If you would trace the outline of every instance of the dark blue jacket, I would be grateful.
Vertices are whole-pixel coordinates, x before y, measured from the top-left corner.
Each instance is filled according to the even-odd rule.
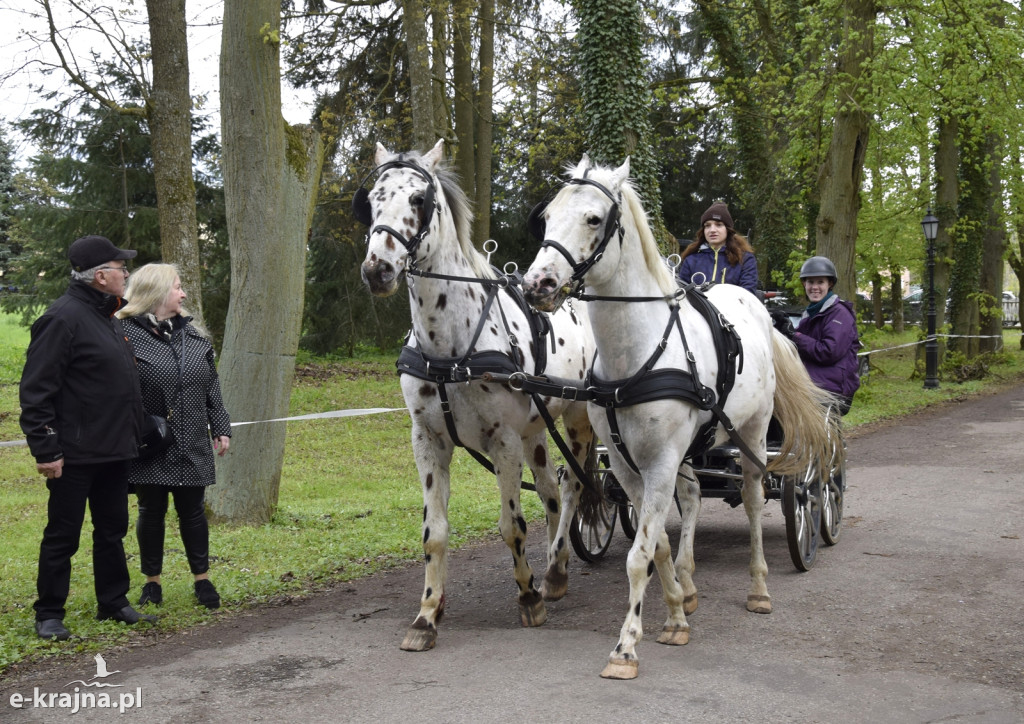
[[[31,340],[26,353],[26,362],[20,383],[21,426],[36,462],[50,462],[63,456],[67,464],[92,464],[136,458],[142,414],[140,385],[133,351],[119,319],[113,316],[122,303],[120,298],[104,293],[83,282],[72,281],[66,293],[53,303],[31,327]]]
[[[798,324],[792,339],[811,378],[819,387],[850,399],[859,387],[859,369],[857,353],[861,346],[852,304],[834,295],[828,299],[820,312],[812,317],[804,316]]]
[[[758,275],[756,260],[753,254],[745,252],[739,265],[729,265],[724,245],[719,252],[714,250],[706,243],[701,245],[697,252],[691,254],[684,259],[678,271],[679,278],[685,283],[697,283],[710,282],[734,284],[754,293],[757,287]],[[696,273],[697,279],[692,279]]]

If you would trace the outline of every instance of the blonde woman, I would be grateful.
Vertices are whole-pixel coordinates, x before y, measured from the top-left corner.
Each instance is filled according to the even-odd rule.
[[[222,401],[213,348],[204,330],[193,325],[182,304],[186,298],[176,266],[169,264],[149,264],[132,273],[126,294],[127,305],[117,313],[134,348],[146,413],[166,417],[175,441],[162,453],[133,461],[128,478],[137,495],[139,515],[136,528],[143,574],[147,577],[138,604],[160,604],[163,598],[161,580],[168,495],[173,498],[188,563],[194,578],[195,595],[198,603],[212,610],[220,606],[220,597],[209,577],[209,532],[204,507],[205,486],[215,484],[214,451],[223,457],[230,445],[230,419]]]

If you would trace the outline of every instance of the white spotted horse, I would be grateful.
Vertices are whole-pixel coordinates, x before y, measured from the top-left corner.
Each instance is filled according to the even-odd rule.
[[[567,592],[568,527],[578,504],[581,516],[596,508],[597,500],[581,498],[581,483],[594,443],[585,403],[523,390],[510,381],[518,377],[545,375],[566,385],[581,385],[594,347],[584,304],[549,316],[527,306],[515,275],[499,273],[471,243],[471,210],[456,178],[443,161],[443,141],[427,153],[391,153],[378,143],[375,157],[377,181],[369,190],[365,180],[352,199],[355,217],[370,227],[366,257],[360,270],[365,284],[375,296],[391,296],[406,277],[413,325],[397,364],[412,425],[412,445],[424,496],[422,541],[425,557],[425,582],[420,609],[400,648],[425,651],[436,645],[437,625],[444,611],[449,529],[450,464],[455,447],[461,446],[495,474],[502,499],[499,533],[512,551],[522,625],[539,626],[547,620],[544,599],[558,600]],[[525,549],[527,527],[519,501],[524,459],[532,472],[547,518],[548,561],[540,592],[537,588]],[[567,439],[554,435],[576,481],[561,489],[548,448],[547,433],[561,417]]]
[[[641,608],[646,585],[657,570],[669,612],[658,642],[680,646],[690,639],[686,615],[697,608],[694,580],[693,533],[699,508],[699,489],[688,460],[710,447],[730,440],[742,451],[742,499],[750,526],[750,584],[746,603],[749,612],[770,613],[760,518],[765,499],[762,480],[769,470],[783,475],[806,469],[810,460],[830,459],[829,431],[835,436],[834,417],[824,414],[830,396],[812,384],[791,343],[773,329],[768,312],[753,294],[735,285],[712,285],[707,289],[680,286],[660,256],[640,199],[628,181],[629,161],[618,168],[596,166],[586,156],[570,172],[570,179],[546,206],[540,204],[531,215],[531,228],[543,244],[522,282],[528,301],[539,309],[554,310],[570,295],[587,301],[597,349],[587,380],[591,418],[599,438],[607,443],[612,471],[639,512],[637,534],[628,556],[629,610],[602,677],[632,679],[639,673],[636,645],[642,636]],[[675,567],[664,523],[676,492],[684,522]],[[779,455],[766,467],[766,432],[774,411],[786,435]]]

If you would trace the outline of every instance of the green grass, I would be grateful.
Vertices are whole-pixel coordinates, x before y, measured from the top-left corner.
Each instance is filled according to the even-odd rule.
[[[263,603],[281,601],[421,558],[420,534],[422,499],[409,442],[410,423],[402,401],[392,357],[366,356],[351,360],[304,360],[299,366],[291,398],[291,415],[351,408],[391,407],[404,411],[365,416],[289,423],[278,510],[269,524],[253,527],[211,526],[211,576],[225,601],[221,610],[212,613],[195,605],[191,581],[172,511],[168,515],[160,630],[177,630],[199,626]],[[96,621],[90,556],[91,532],[87,521],[80,550],[73,560],[72,588],[65,622],[77,637],[63,644],[41,642],[32,631],[36,563],[41,532],[45,524],[46,489],[25,446],[0,449],[0,573],[4,594],[0,599],[0,677],[20,663],[73,652],[100,650],[145,635],[121,624]],[[1002,382],[1024,378],[1024,354],[1018,352],[1020,331],[1006,332],[1007,350],[985,380],[956,384],[944,381],[938,390],[923,390],[921,378],[911,379],[915,364],[916,348],[872,354],[872,370],[845,421],[848,429],[902,415],[928,405],[984,391]],[[450,513],[452,546],[495,535],[498,511],[494,479],[461,450],[453,462]],[[19,440],[17,385],[29,334],[10,317],[0,315],[0,441]],[[131,600],[136,601],[144,579],[138,568],[138,547],[133,529],[124,541],[132,575]],[[869,340],[875,349],[915,340],[918,334],[911,331],[901,336],[881,335]],[[533,493],[522,496],[529,520],[540,520],[544,512]],[[133,497],[131,519],[136,520]]]

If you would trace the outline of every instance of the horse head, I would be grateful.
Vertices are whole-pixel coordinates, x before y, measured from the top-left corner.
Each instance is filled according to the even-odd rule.
[[[436,234],[439,221],[437,212],[442,206],[443,195],[434,172],[443,157],[443,140],[439,140],[427,154],[409,153],[391,153],[379,142],[376,147],[375,166],[368,176],[377,173],[378,177],[371,190],[365,187],[365,180],[353,198],[353,212],[357,219],[369,226],[366,256],[361,266],[362,279],[372,294],[384,297],[392,295],[397,289],[403,273],[415,264],[421,245],[426,246],[429,235]]]
[[[530,213],[529,229],[541,242],[541,249],[524,277],[523,288],[527,301],[536,308],[546,312],[558,309],[567,297],[578,293],[593,277],[614,272],[615,264],[602,265],[608,268],[603,271],[595,266],[607,253],[618,255],[618,244],[610,243],[617,235],[621,244],[622,228],[620,222],[623,185],[629,177],[629,158],[615,170],[594,165],[585,153],[578,165],[569,172],[569,181],[550,202],[540,204]]]

